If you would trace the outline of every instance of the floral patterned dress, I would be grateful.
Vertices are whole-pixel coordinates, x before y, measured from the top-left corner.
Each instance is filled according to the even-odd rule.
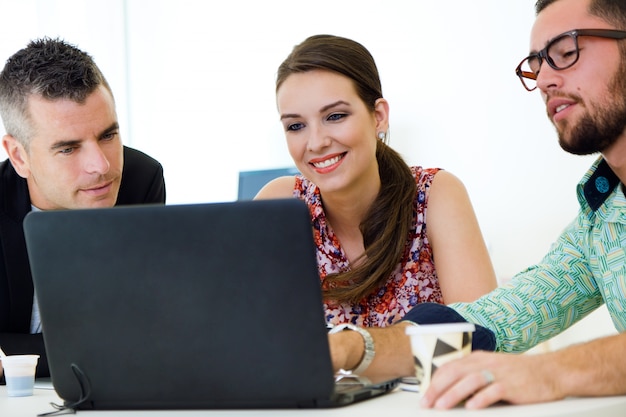
[[[417,184],[412,226],[407,240],[405,253],[396,268],[387,281],[377,292],[363,299],[356,304],[338,303],[325,300],[324,307],[327,322],[332,324],[351,323],[366,327],[385,327],[398,321],[418,303],[427,302],[444,303],[434,264],[433,256],[426,232],[426,213],[430,186],[435,175],[440,170],[435,168],[427,169],[420,167],[410,167]],[[319,188],[302,176],[297,176],[293,195],[306,202],[311,213],[319,273],[322,281],[328,274],[346,271],[351,268],[338,239],[326,219]]]

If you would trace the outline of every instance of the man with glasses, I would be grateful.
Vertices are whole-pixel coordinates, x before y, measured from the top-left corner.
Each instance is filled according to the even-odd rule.
[[[482,408],[501,400],[516,403],[527,403],[554,400],[570,396],[602,396],[626,394],[626,362],[623,357],[626,347],[626,167],[626,0],[539,0],[536,4],[537,17],[531,33],[531,52],[515,70],[528,91],[538,89],[546,105],[547,114],[557,130],[561,147],[568,152],[583,155],[597,153],[601,154],[578,185],[578,197],[581,207],[578,216],[566,229],[540,263],[517,275],[508,286],[499,288],[473,303],[452,305],[464,318],[492,330],[496,337],[496,349],[505,352],[522,352],[556,335],[605,303],[619,334],[543,354],[524,355],[478,352],[439,368],[422,400],[422,406],[444,409],[452,407],[464,400],[466,408]]]

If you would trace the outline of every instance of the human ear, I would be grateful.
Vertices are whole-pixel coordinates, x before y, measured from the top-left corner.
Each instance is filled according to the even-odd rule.
[[[28,178],[30,174],[28,155],[23,145],[13,136],[8,134],[2,137],[2,144],[7,154],[12,165],[18,174],[19,175],[24,178]]]
[[[389,104],[384,98],[380,98],[376,100],[374,107],[374,115],[376,122],[376,132],[387,132],[389,128]]]

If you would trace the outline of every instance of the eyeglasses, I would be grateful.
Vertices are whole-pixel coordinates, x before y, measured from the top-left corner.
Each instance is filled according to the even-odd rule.
[[[531,54],[523,60],[516,68],[516,74],[520,79],[523,85],[528,91],[532,91],[536,89],[536,80],[539,74],[544,59],[550,67],[556,70],[563,70],[571,67],[579,60],[580,50],[578,43],[578,36],[589,36],[614,39],[618,40],[622,39],[626,39],[626,31],[606,29],[576,29],[561,34],[549,41],[546,47],[539,52]]]

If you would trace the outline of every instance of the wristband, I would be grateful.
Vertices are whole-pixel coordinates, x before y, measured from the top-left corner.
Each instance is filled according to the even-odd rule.
[[[374,341],[370,333],[366,329],[347,323],[349,324],[341,324],[334,327],[329,331],[330,334],[337,333],[344,330],[350,330],[355,331],[362,336],[364,343],[364,353],[362,359],[355,368],[349,372],[359,375],[361,374],[369,367],[373,360],[375,355]]]

